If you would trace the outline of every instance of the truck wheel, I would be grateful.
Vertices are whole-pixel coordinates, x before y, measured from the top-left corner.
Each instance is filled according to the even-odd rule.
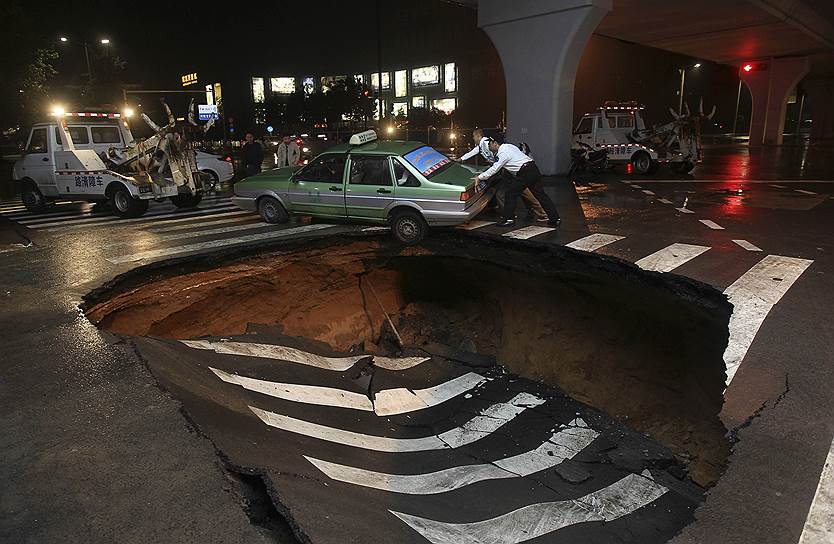
[[[281,203],[276,199],[272,197],[262,197],[258,203],[258,211],[262,219],[266,222],[271,224],[282,223],[287,223],[289,220],[289,214]]]
[[[116,214],[122,218],[132,218],[141,216],[147,211],[149,203],[147,200],[142,200],[134,198],[127,189],[123,187],[119,187],[113,191],[111,198],[111,205]]]
[[[422,215],[415,211],[411,210],[403,210],[395,213],[391,218],[390,223],[393,235],[400,242],[406,245],[414,245],[418,244],[424,239],[428,232],[428,226]]]
[[[650,155],[647,152],[641,151],[632,155],[631,161],[634,173],[641,175],[647,175],[651,173],[652,165],[652,160]]]
[[[41,193],[35,184],[30,182],[24,185],[22,192],[22,201],[29,212],[43,212],[46,208],[46,201]]]
[[[648,173],[650,175],[654,175],[659,169],[661,165],[658,161],[651,161],[651,166]]]
[[[179,195],[170,197],[171,202],[178,208],[194,208],[201,202],[202,198],[202,192],[197,194],[179,194]]]

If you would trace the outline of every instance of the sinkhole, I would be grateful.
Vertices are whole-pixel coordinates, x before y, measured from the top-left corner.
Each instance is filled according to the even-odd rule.
[[[515,374],[560,388],[567,394],[610,415],[668,447],[688,467],[691,480],[706,488],[714,483],[723,471],[730,449],[719,415],[723,401],[725,370],[722,355],[727,343],[731,307],[721,292],[678,275],[649,273],[621,260],[559,247],[440,231],[416,249],[393,246],[386,239],[365,235],[346,235],[283,241],[257,254],[241,252],[162,263],[134,269],[87,296],[85,306],[88,317],[100,327],[118,333],[179,339],[244,334],[255,324],[279,327],[283,334],[321,342],[338,351],[398,355],[402,349],[462,353],[497,362]]]

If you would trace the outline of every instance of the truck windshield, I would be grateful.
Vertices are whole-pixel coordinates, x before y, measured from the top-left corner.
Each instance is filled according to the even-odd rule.
[[[423,146],[402,156],[404,159],[422,173],[422,175],[429,179],[453,163],[451,159],[434,149],[428,146]]]

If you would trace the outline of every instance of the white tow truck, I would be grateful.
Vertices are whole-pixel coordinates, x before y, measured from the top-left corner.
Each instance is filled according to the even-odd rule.
[[[146,212],[150,200],[169,198],[178,207],[187,208],[196,206],[202,198],[204,183],[214,181],[198,170],[195,154],[182,128],[176,125],[174,117],[165,104],[169,123],[163,126],[157,125],[143,113],[142,117],[155,132],[151,137],[134,141],[127,120],[118,113],[83,112],[77,113],[56,112],[52,120],[32,125],[24,155],[14,164],[13,179],[21,183],[22,200],[27,209],[35,212],[44,210],[50,201],[67,198],[91,201],[109,201],[115,213],[121,217],[138,217]],[[189,123],[196,127],[191,107],[189,111]],[[77,147],[74,140],[81,141]]]
[[[698,115],[691,115],[687,105],[684,114],[679,114],[670,109],[674,121],[647,129],[641,114],[644,107],[635,102],[607,102],[595,112],[584,115],[574,131],[573,146],[590,146],[593,150],[607,150],[609,165],[630,165],[634,174],[649,175],[655,173],[662,164],[667,164],[675,173],[689,173],[702,158],[700,120],[711,119],[715,112],[715,107],[709,115],[703,115],[703,100]]]

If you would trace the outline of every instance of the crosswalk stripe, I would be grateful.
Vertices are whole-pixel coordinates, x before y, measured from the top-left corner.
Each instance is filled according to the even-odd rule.
[[[667,199],[663,198],[659,199],[658,198],[658,202],[669,205],[673,204],[673,202]]]
[[[214,351],[219,354],[223,354],[274,359],[334,371],[344,371],[350,369],[360,360],[369,358],[370,355],[343,357],[328,357],[315,354],[294,348],[280,345],[240,342],[215,342],[204,340],[183,340],[179,341],[190,348]]]
[[[397,371],[406,370],[430,360],[430,357],[400,357],[398,358],[386,357],[374,355],[372,361],[375,366],[386,370]]]
[[[507,403],[497,403],[483,410],[463,426],[455,428],[440,434],[417,438],[400,439],[359,433],[322,425],[298,419],[250,406],[250,410],[266,424],[275,428],[330,442],[368,450],[387,452],[408,452],[453,449],[475,442],[493,433],[530,407],[542,404],[545,400],[528,393],[519,393]]]
[[[709,228],[715,230],[726,230],[721,226],[711,220],[702,220],[704,219],[698,221],[700,222]]]
[[[221,370],[209,367],[212,372],[225,382],[241,386],[245,389],[285,400],[306,404],[336,407],[366,411],[373,411],[373,406],[371,401],[366,395],[354,392],[339,389],[302,384],[293,384],[267,381],[231,374]]]
[[[18,212],[24,210],[26,210],[26,207],[22,205],[17,205],[19,206],[10,206],[0,209],[0,214],[8,216],[13,214],[8,212]]]
[[[380,416],[404,414],[439,405],[473,389],[486,381],[485,377],[471,372],[432,387],[421,389],[413,389],[400,388],[381,390],[375,394],[373,404],[374,412]]]
[[[695,213],[695,212],[686,208],[682,208],[676,208],[676,210],[682,213],[686,214],[690,214]]]
[[[832,442],[831,447],[822,470],[819,482],[798,544],[829,544],[834,541],[834,442]]]
[[[786,189],[787,187],[783,185],[775,184],[771,184],[770,186],[775,188],[782,189]]]
[[[177,222],[187,222],[190,224],[182,225],[157,227],[153,226],[143,230],[150,232],[159,233],[170,232],[223,224],[240,221],[246,216],[247,221],[257,219],[260,221],[260,217],[252,212],[248,211],[238,211],[234,212],[219,213],[209,217],[200,217],[174,221],[166,221],[166,225]],[[217,217],[224,217],[224,219],[212,220]]]
[[[199,231],[173,234],[167,234],[159,236],[155,241],[160,242],[166,242],[214,235],[266,227],[271,226],[275,226],[264,222],[249,223]],[[134,240],[124,241],[115,242],[111,244],[106,244],[99,247],[104,249],[134,244]]]
[[[574,249],[591,252],[595,251],[600,248],[623,239],[623,236],[612,235],[599,233],[595,233],[566,244],[566,246]]]
[[[495,221],[474,220],[462,225],[459,225],[458,228],[465,230],[472,230],[476,229],[495,224]]]
[[[638,189],[642,189],[642,186],[635,184],[631,184],[631,187],[634,188]]]
[[[305,458],[331,479],[360,486],[397,493],[417,495],[439,494],[458,489],[485,480],[525,477],[552,468],[573,457],[592,442],[599,434],[586,426],[582,419],[575,419],[569,425],[556,432],[545,442],[533,450],[485,464],[460,466],[429,473],[405,475],[382,473],[334,463],[306,456]]]
[[[679,243],[675,243],[641,259],[635,262],[636,265],[648,271],[664,272],[668,272],[673,270],[710,249],[711,247]]]
[[[22,215],[19,219],[15,218],[16,221],[22,224],[28,225],[47,222],[58,219],[62,221],[70,219],[107,218],[117,218],[111,209],[94,210],[92,206],[87,207],[89,208],[72,211],[62,211],[59,213],[43,213],[35,215]],[[164,212],[173,212],[180,209],[169,203],[164,203],[159,205],[153,205],[149,208],[150,212],[142,217],[145,217]],[[231,204],[229,199],[212,200],[205,200],[201,202],[202,208],[196,209],[207,209],[222,204]]]
[[[152,223],[147,228],[142,229],[154,232],[165,232],[168,225],[173,225],[181,223],[188,223],[187,225],[183,225],[177,228],[185,229],[188,228],[195,228],[205,224],[205,220],[213,220],[220,217],[225,217],[226,219],[217,222],[224,223],[230,220],[230,218],[237,216],[252,215],[252,212],[246,211],[229,211],[225,212],[221,211],[218,213],[194,215],[177,219],[167,219],[163,222],[156,223]]]
[[[723,356],[727,370],[727,385],[730,384],[762,324],[771,310],[802,274],[814,261],[810,260],[774,255],[768,255],[751,268],[724,291],[734,308],[729,323],[729,341]]]
[[[644,507],[664,495],[668,489],[654,482],[647,470],[641,475],[632,474],[600,490],[572,500],[533,504],[494,518],[470,523],[448,523],[388,510],[433,544],[516,544],[533,539],[572,525],[594,521],[611,522]]]
[[[731,240],[736,244],[748,251],[762,251],[762,249],[747,241],[742,239],[738,240]]]
[[[221,212],[236,209],[234,205],[222,205],[217,207],[203,208],[192,211],[169,211],[154,213],[148,213],[136,218],[124,219],[115,216],[107,217],[93,221],[89,220],[76,221],[71,223],[57,223],[54,225],[64,225],[55,227],[42,229],[46,232],[53,232],[69,230],[73,230],[111,225],[116,228],[143,222],[151,223],[158,221],[162,224],[168,224],[169,220],[175,218],[191,218],[212,215]],[[42,228],[46,225],[39,225],[33,228]]]
[[[807,195],[817,195],[817,193],[812,191],[800,189],[795,189],[795,193],[796,192]]]
[[[501,236],[516,239],[520,239],[524,240],[556,230],[555,228],[538,226],[528,226],[505,233]]]
[[[655,194],[653,191],[645,189],[643,189],[642,192],[647,195],[652,196],[656,195]]]
[[[48,212],[36,214],[26,213],[16,214],[8,216],[7,217],[19,223],[24,224],[39,220],[50,220],[80,217],[80,213],[84,211],[91,211],[88,215],[93,216],[99,215],[103,217],[113,214],[109,210],[101,211],[83,210],[79,209],[79,210],[70,211]]]

